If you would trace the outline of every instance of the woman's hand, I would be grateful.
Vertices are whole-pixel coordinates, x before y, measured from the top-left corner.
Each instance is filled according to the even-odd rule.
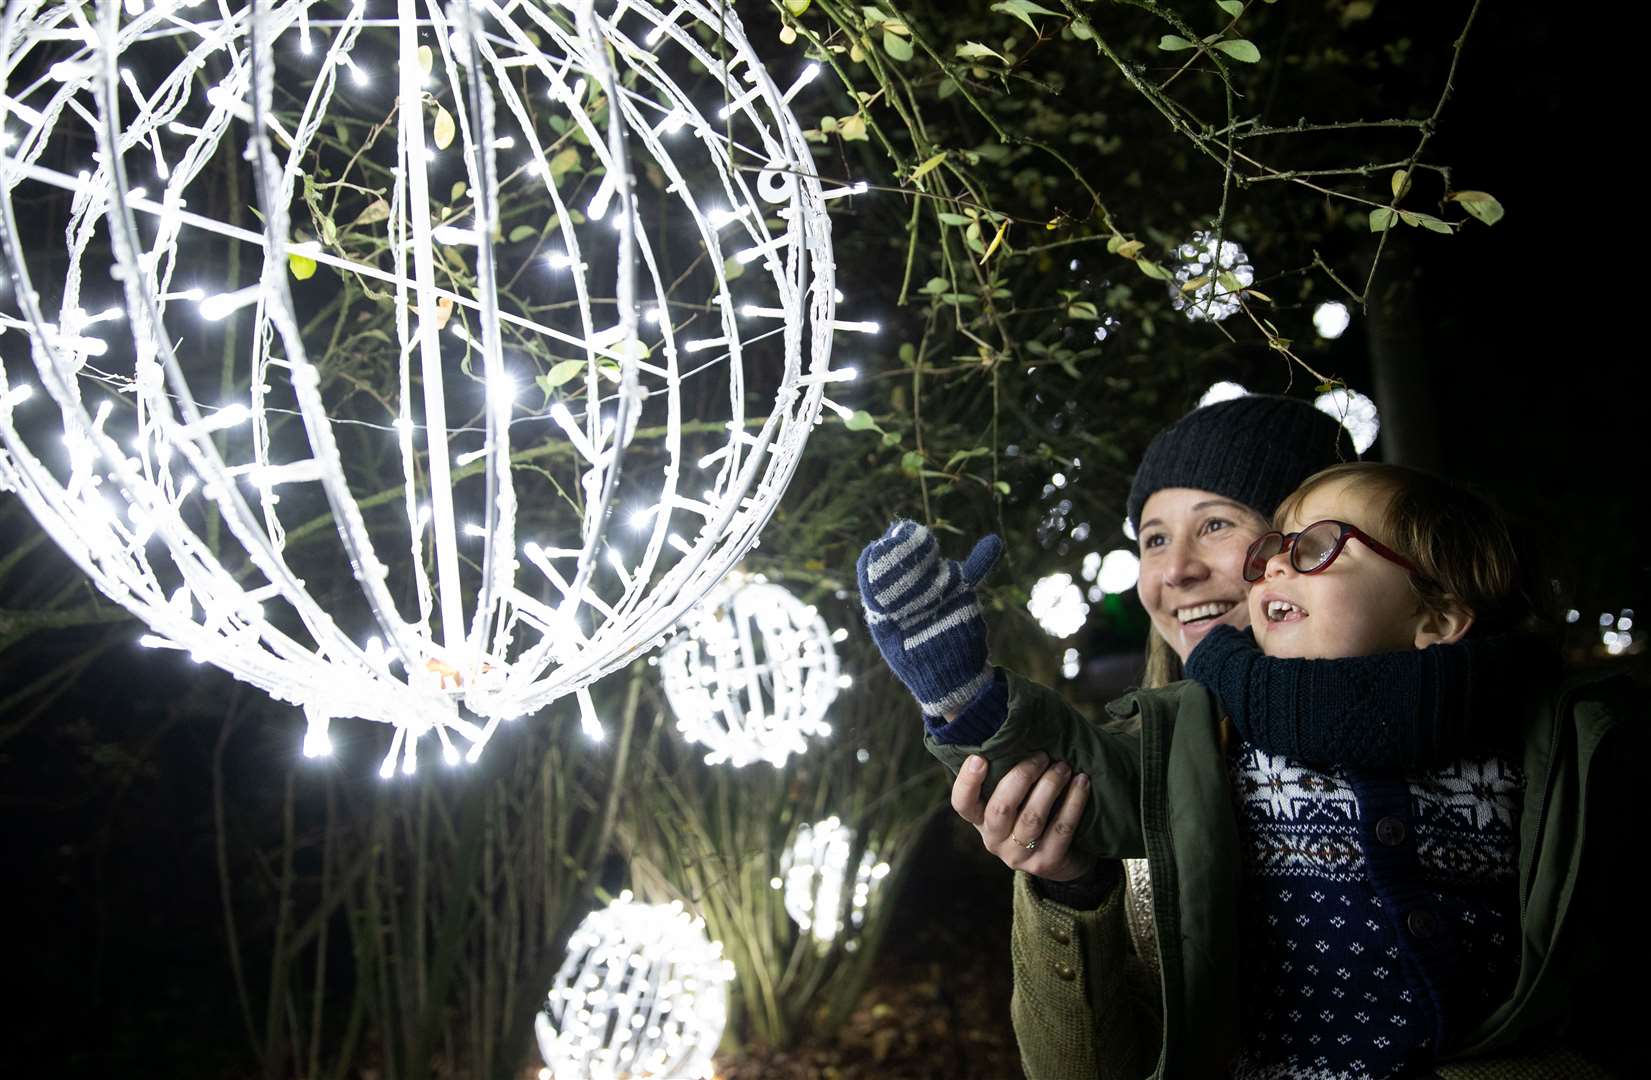
[[[1063,762],[1053,762],[1041,752],[1016,764],[999,782],[989,801],[982,801],[982,786],[986,776],[985,761],[977,755],[968,759],[954,781],[950,803],[956,812],[976,827],[986,848],[1010,867],[1050,881],[1071,881],[1086,874],[1096,863],[1096,857],[1072,851],[1070,845],[1089,796],[1089,779],[1081,774],[1074,778],[1070,766]]]

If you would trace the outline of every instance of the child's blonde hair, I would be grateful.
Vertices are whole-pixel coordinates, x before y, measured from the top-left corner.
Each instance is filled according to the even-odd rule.
[[[1367,494],[1383,506],[1372,533],[1411,561],[1421,571],[1410,575],[1411,584],[1424,608],[1439,611],[1458,604],[1474,616],[1473,633],[1491,633],[1517,629],[1534,629],[1547,621],[1552,591],[1545,589],[1528,556],[1517,549],[1508,521],[1488,500],[1458,484],[1415,469],[1383,463],[1359,462],[1332,466],[1308,477],[1280,506],[1274,519],[1277,524],[1292,518],[1311,491],[1335,481],[1346,481],[1348,490]]]

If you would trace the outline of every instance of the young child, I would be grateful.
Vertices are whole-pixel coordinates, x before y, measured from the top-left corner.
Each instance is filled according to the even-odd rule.
[[[1588,774],[1555,738],[1556,725],[1612,722],[1534,707],[1505,719],[1503,746],[1484,746],[1438,768],[1373,768],[1393,734],[1327,724],[1331,737],[1310,740],[1323,759],[1308,764],[1239,739],[1224,740],[1211,694],[1190,682],[1134,694],[1109,706],[1110,723],[1092,725],[1045,689],[991,667],[984,634],[960,633],[980,621],[974,589],[998,555],[997,538],[983,540],[963,565],[942,561],[925,529],[901,522],[860,558],[861,585],[869,624],[888,661],[924,704],[931,750],[954,770],[971,754],[985,758],[992,776],[1039,749],[1069,763],[1093,785],[1074,844],[1104,858],[1147,856],[1152,862],[1165,1011],[1162,1075],[1381,1077],[1412,1075],[1440,1056],[1503,1048],[1555,1018],[1562,964],[1550,964],[1581,859],[1578,830]],[[1280,507],[1275,531],[1256,540],[1245,565],[1251,621],[1260,652],[1238,630],[1215,633],[1191,656],[1187,671],[1242,705],[1252,685],[1305,676],[1316,661],[1421,649],[1515,626],[1533,613],[1507,528],[1484,502],[1438,479],[1389,465],[1338,465],[1310,478]]]

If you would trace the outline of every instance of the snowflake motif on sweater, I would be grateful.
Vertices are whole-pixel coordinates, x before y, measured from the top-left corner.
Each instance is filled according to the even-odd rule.
[[[1230,762],[1245,863],[1242,929],[1245,1048],[1232,1074],[1237,1080],[1386,1078],[1406,1075],[1431,1058],[1439,1044],[1483,1017],[1508,991],[1517,972],[1517,821],[1525,783],[1519,769],[1496,756],[1460,762],[1420,776],[1375,775],[1336,768],[1318,769],[1241,744]]]

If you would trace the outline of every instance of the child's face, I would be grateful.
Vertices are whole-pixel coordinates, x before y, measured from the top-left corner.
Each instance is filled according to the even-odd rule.
[[[1349,538],[1340,553],[1327,568],[1311,575],[1296,572],[1286,551],[1269,560],[1263,578],[1250,587],[1248,604],[1253,632],[1264,653],[1276,657],[1318,659],[1346,658],[1425,647],[1438,639],[1427,632],[1431,621],[1418,600],[1405,569],[1375,552],[1356,538]],[[1314,489],[1278,527],[1288,534],[1319,520],[1332,519],[1349,523],[1382,540],[1387,496],[1367,485],[1352,488],[1349,480],[1329,481]],[[1273,611],[1274,601],[1286,601],[1294,610]]]
[[[1245,506],[1201,489],[1167,488],[1153,493],[1143,505],[1139,535],[1141,564],[1137,593],[1156,630],[1184,661],[1213,626],[1224,623],[1242,629],[1250,619],[1245,600],[1248,589],[1242,574],[1245,551],[1268,528],[1260,516]]]

